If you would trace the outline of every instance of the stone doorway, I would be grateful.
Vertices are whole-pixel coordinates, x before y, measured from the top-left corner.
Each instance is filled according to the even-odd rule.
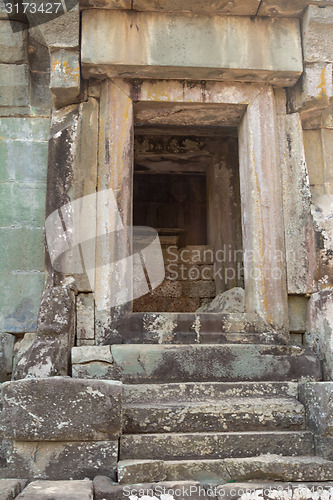
[[[181,127],[174,129],[157,129],[138,126],[135,131],[134,150],[133,217],[134,226],[150,226],[157,230],[162,248],[166,274],[164,282],[156,289],[134,301],[133,312],[194,312],[211,301],[218,294],[236,286],[244,288],[242,254],[241,208],[239,178],[238,141],[236,128],[216,127]]]

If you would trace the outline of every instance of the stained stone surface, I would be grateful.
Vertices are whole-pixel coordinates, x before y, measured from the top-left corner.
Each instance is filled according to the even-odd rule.
[[[298,20],[289,19],[277,20],[273,24],[268,20],[259,17],[254,22],[245,17],[201,16],[190,17],[180,14],[103,11],[93,9],[83,12],[82,25],[82,52],[81,57],[83,76],[86,78],[103,72],[111,76],[128,76],[134,72],[138,78],[151,78],[161,74],[161,66],[165,78],[216,79],[226,79],[274,82],[288,86],[295,84],[302,71],[302,60],[300,34]],[[256,48],[259,44],[263,50],[259,58]],[[114,43],[114,40],[127,40],[127,43]],[[224,44],[223,52],[219,49],[222,39]],[[132,30],[130,25],[138,27]]]
[[[3,410],[1,427],[6,437],[17,440],[24,441],[102,441],[111,437],[116,438],[121,433],[121,383],[112,381],[92,381],[73,379],[66,377],[54,377],[42,379],[29,379],[4,383],[2,394]]]
[[[119,484],[130,484],[144,482],[150,482],[161,481],[166,479],[166,473],[163,460],[127,460],[118,462],[117,471],[117,476]]]
[[[31,479],[51,479],[58,480],[94,478],[97,474],[106,474],[114,479],[116,478],[116,470],[118,455],[118,440],[113,441],[83,442],[14,442],[9,456],[8,465],[6,472],[6,477],[15,477],[22,475]]]
[[[29,484],[25,489],[16,499],[33,500],[48,500],[52,497],[52,500],[93,500],[93,485],[91,481],[85,480],[87,481],[36,481]]]
[[[3,381],[9,380],[12,372],[14,348],[15,336],[8,333],[0,333],[0,382],[5,382]]]
[[[308,383],[300,385],[300,399],[306,407],[307,425],[316,435],[333,438],[333,382],[317,382],[319,383],[308,382]]]
[[[26,485],[27,481],[22,479],[0,479],[0,500],[14,500]]]

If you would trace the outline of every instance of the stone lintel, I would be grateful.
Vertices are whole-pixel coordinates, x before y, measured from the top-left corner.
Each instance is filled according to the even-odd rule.
[[[293,86],[303,71],[299,20],[295,19],[254,19],[245,17],[177,14],[100,10],[83,11],[82,28],[82,49],[81,56],[83,77],[132,77],[134,73],[137,78],[160,78],[160,77],[189,79],[255,81],[269,83],[278,86]],[[262,48],[258,54],[258,47]]]

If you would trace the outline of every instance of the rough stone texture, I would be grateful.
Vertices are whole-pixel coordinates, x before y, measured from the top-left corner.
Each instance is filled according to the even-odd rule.
[[[34,332],[30,332],[32,333],[26,333],[22,339],[18,340],[15,344],[14,348],[13,367],[13,373],[15,373],[18,362],[22,365],[22,364],[26,362],[22,359],[24,358],[26,353],[32,345],[36,337],[36,333]]]
[[[228,79],[252,81],[268,81],[288,86],[295,84],[302,71],[302,61],[300,35],[298,21],[294,20],[276,20],[274,24],[264,19],[258,19],[254,22],[242,17],[197,16],[193,18],[179,14],[165,14],[91,10],[83,12],[82,52],[81,56],[83,76],[86,78],[107,73],[110,77],[120,75],[124,77],[135,74],[139,79],[160,76],[162,65],[164,77],[174,78],[207,79]],[[265,52],[260,58],[254,55],[259,44]],[[127,44],[114,44],[113,40],[127,40]],[[221,40],[224,40],[224,52],[219,51]],[[134,31],[131,25],[137,27]]]
[[[332,494],[333,488],[333,483],[322,483],[318,482],[308,483],[300,482],[296,483],[268,482],[264,482],[260,483],[256,482],[250,482],[246,483],[236,483],[229,485],[226,484],[217,488],[217,500],[251,500],[254,498],[259,498],[262,500],[270,500],[273,498],[281,500],[287,498],[291,500],[296,500],[314,498],[318,498],[318,500],[324,500]]]
[[[18,361],[13,377],[15,380],[27,377],[45,377],[68,374],[70,349],[74,341],[74,297],[72,291],[66,282],[62,282],[62,286],[54,287],[47,287],[44,291],[38,315],[37,330],[37,334],[33,342],[26,352],[24,357]]]
[[[285,457],[278,455],[265,455],[257,457],[228,459],[222,460],[210,460],[194,461],[164,462],[168,480],[198,480],[202,482],[216,481],[223,482],[237,481],[256,480],[297,481],[326,481],[333,480],[333,463],[318,457]]]
[[[54,98],[54,103],[56,108],[60,108],[73,103],[77,102],[80,92],[80,71],[79,52],[75,50],[68,50],[60,49],[51,53],[51,72],[50,85]]]
[[[102,440],[119,435],[121,431],[121,396],[122,388],[120,382],[104,381],[90,381],[74,379],[63,377],[54,377],[41,379],[29,379],[4,383],[2,394],[3,410],[1,427],[5,437],[21,441],[95,441]]]
[[[305,62],[311,62],[309,63],[320,61],[333,62],[333,39],[332,35],[333,15],[333,6],[322,8],[319,6],[309,5],[304,16],[302,25],[303,37],[303,50]]]
[[[12,106],[20,107],[29,105],[29,78],[27,65],[23,64],[0,64],[0,106],[10,107]]]
[[[288,110],[293,113],[300,112],[303,122],[307,119],[312,119],[328,107],[333,94],[333,86],[332,63],[322,62],[310,63],[305,66],[303,75],[295,87],[287,89],[288,101]]]
[[[29,484],[21,494],[16,499],[33,500],[48,500],[51,498],[54,500],[93,500],[93,485],[91,481],[36,481]]]
[[[246,427],[247,431],[266,430],[299,430],[305,427],[305,411],[303,405],[296,400],[284,398],[271,398],[269,406],[266,398],[226,398],[222,401],[216,402],[204,400],[200,402],[183,402],[179,396],[177,402],[140,404],[125,404],[124,409],[124,433],[183,432],[199,432],[203,430],[207,432],[242,431]]]
[[[93,294],[84,294],[82,293],[77,295],[76,302],[76,330],[77,346],[84,345],[87,340],[91,340],[94,341],[95,335],[95,322],[94,299]]]
[[[309,432],[244,432],[242,433],[206,433],[170,434],[151,434],[123,435],[120,440],[120,460],[135,459],[143,459],[148,456],[152,459],[164,460],[203,459],[214,459],[256,456],[260,454],[277,453],[287,456],[299,456],[312,455],[314,451],[313,435]]]
[[[13,335],[6,333],[0,333],[0,383],[10,379],[12,371],[13,363],[13,353],[15,338]]]
[[[79,49],[79,43],[80,21],[80,15],[78,5],[68,12],[47,22],[31,28],[29,31],[31,36],[45,46],[52,50],[72,48]]]
[[[25,486],[27,482],[26,480],[18,479],[0,479],[0,500],[14,500],[17,496],[22,490]]]
[[[288,0],[263,0],[258,11],[257,15],[262,16],[283,17],[296,16],[300,16],[309,3],[321,6],[331,5],[331,0],[294,0],[291,2]]]
[[[333,380],[333,353],[331,348],[333,341],[333,291],[330,289],[326,289],[312,295],[309,301],[308,308],[308,318],[307,331],[305,337],[306,342],[316,353],[323,362],[323,372],[324,380]]]
[[[117,472],[118,471],[117,477],[120,484],[135,484],[145,482],[152,482],[163,481],[166,477],[166,473],[163,460],[127,460],[118,462]]]
[[[237,287],[227,291],[220,294],[216,297],[209,303],[199,308],[196,312],[201,312],[240,313],[245,313],[245,291],[241,288]]]
[[[315,444],[316,454],[328,460],[333,461],[333,437],[327,437],[315,436]]]
[[[333,382],[326,382],[312,383],[311,382],[300,385],[300,398],[306,407],[307,426],[313,431],[315,435],[333,438]]]
[[[1,260],[0,282],[2,291],[0,301],[0,330],[14,333],[34,331],[36,327],[36,320],[45,278],[44,269],[44,232],[42,228],[44,219],[46,183],[47,157],[49,118],[11,118],[0,118],[1,137],[0,142],[0,175],[1,195],[0,224],[1,240],[4,248],[10,249],[8,254],[2,255]]]
[[[52,479],[57,480],[94,478],[95,475],[100,474],[108,475],[115,479],[118,454],[118,440],[114,441],[82,442],[14,442],[10,451],[6,473],[6,477],[15,477],[22,475],[31,479]]]
[[[113,345],[111,349],[114,363],[108,366],[109,376],[113,379],[119,379],[126,383],[153,383],[209,381],[271,381],[298,380],[305,377],[309,380],[321,379],[321,371],[319,362],[310,351],[298,346],[231,345],[160,345],[149,344],[145,345]],[[90,371],[90,363],[77,366],[80,370],[76,375],[89,378],[93,376],[93,367]]]
[[[293,382],[270,382],[230,383],[217,382],[213,383],[189,383],[155,384],[123,385],[123,396],[124,404],[149,403],[167,403],[172,402],[178,399],[184,401],[218,401],[226,398],[257,397],[269,398],[276,397],[298,397],[298,384]]]
[[[291,115],[279,115],[278,120],[280,135],[280,151],[283,191],[283,204],[287,266],[288,294],[305,294],[313,291],[313,285],[316,269],[316,254],[314,229],[311,211],[311,195],[305,156],[301,121],[298,114]]]
[[[260,0],[239,0],[236,4],[226,0],[210,1],[204,2],[201,0],[184,0],[186,1],[172,0],[163,1],[159,0],[133,0],[133,9],[139,11],[174,12],[192,12],[201,13],[205,10],[213,14],[238,15],[247,16],[245,15],[255,16],[258,10]]]
[[[27,31],[22,29],[24,26],[23,24],[13,21],[10,23],[6,20],[0,20],[0,62],[3,63],[16,64],[25,63],[27,60]],[[13,32],[12,27],[12,23],[15,28],[16,32]]]

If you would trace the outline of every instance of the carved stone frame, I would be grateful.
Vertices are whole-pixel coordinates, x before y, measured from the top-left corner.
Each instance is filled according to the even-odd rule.
[[[132,183],[133,175],[134,105],[141,102],[159,103],[163,102],[176,103],[220,104],[222,114],[224,105],[233,106],[244,105],[246,109],[238,126],[243,243],[244,255],[246,301],[246,312],[257,314],[288,342],[288,306],[281,175],[278,146],[278,133],[275,97],[271,86],[242,83],[208,82],[192,82],[176,80],[138,80],[107,79],[101,85],[98,160],[98,190],[113,188],[124,225],[132,225]],[[103,344],[116,332],[118,327],[131,312],[130,303],[113,309],[107,305],[102,311],[96,311],[96,344]],[[112,293],[113,279],[102,269],[96,267],[95,294],[106,295]],[[112,244],[97,248],[97,258],[102,257],[98,253],[115,252],[114,258],[119,259],[123,258],[121,247],[114,240]],[[105,209],[97,214],[97,227],[105,222],[105,217],[111,217]]]

